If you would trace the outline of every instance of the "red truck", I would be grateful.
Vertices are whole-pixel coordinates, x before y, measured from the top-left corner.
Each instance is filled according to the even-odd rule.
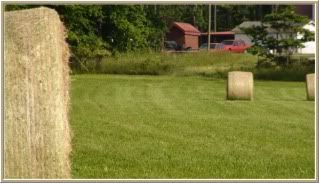
[[[225,40],[221,42],[223,44],[223,48],[225,51],[229,51],[237,53],[244,53],[250,46],[246,44],[243,40]]]

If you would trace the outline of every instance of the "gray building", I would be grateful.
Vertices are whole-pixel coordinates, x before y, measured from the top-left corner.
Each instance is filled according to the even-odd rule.
[[[259,21],[246,21],[237,26],[231,31],[235,33],[235,39],[240,39],[244,41],[245,41],[246,44],[251,45],[252,45],[252,42],[250,37],[241,30],[241,28],[248,28],[256,26],[261,26],[261,22]],[[268,32],[268,36],[274,37],[274,38],[278,39],[276,30],[275,30],[271,28],[267,28],[266,31]]]

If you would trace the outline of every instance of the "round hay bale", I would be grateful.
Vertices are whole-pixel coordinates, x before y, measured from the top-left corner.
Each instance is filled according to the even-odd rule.
[[[70,171],[69,154],[71,150],[70,141],[70,135],[68,119],[69,93],[69,69],[68,65],[69,53],[68,47],[65,41],[65,32],[64,27],[56,11],[46,8],[38,8],[26,10],[5,12],[4,21],[5,29],[4,36],[5,40],[4,49],[5,56],[4,63],[4,72],[5,76],[4,83],[5,108],[4,117],[4,178],[70,178]]]
[[[315,100],[315,74],[313,73],[311,74],[307,74],[306,77],[306,86],[307,100]]]
[[[227,99],[230,100],[253,100],[253,74],[250,72],[233,71],[228,73],[227,90]]]

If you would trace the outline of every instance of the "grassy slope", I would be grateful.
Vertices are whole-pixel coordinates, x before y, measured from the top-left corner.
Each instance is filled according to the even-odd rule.
[[[101,62],[95,62],[92,60],[87,63],[87,68],[81,71],[73,68],[73,73],[89,73],[116,74],[139,75],[167,75],[190,76],[206,76],[210,78],[221,79],[226,79],[229,71],[237,70],[242,71],[248,71],[253,72],[255,79],[285,81],[304,81],[306,74],[314,72],[314,65],[307,62],[300,62],[299,59],[294,60],[293,65],[286,67],[270,67],[256,68],[257,60],[256,56],[249,54],[243,54],[223,52],[210,52],[202,51],[204,52],[186,53],[167,53],[145,52],[124,53],[102,59]],[[100,64],[95,65],[96,63],[100,63]]]
[[[198,77],[148,76],[86,75],[73,76],[72,89],[72,100],[71,123],[74,132],[72,164],[74,178],[314,178],[314,102],[305,101],[305,87],[303,82],[275,82],[255,81],[255,98],[254,102],[240,101],[225,101],[225,81]]]

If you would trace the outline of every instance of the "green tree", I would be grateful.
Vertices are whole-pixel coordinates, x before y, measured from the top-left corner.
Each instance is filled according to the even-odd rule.
[[[314,40],[314,34],[308,30],[303,28],[304,25],[309,22],[308,18],[304,16],[297,15],[294,10],[294,6],[280,6],[276,12],[266,15],[262,21],[260,26],[255,26],[248,28],[241,28],[246,34],[250,35],[254,44],[252,48],[252,53],[261,56],[278,64],[282,64],[289,65],[293,52],[300,48],[304,47],[303,44],[305,42]],[[302,35],[301,39],[296,38],[298,34]],[[274,32],[273,36],[270,36],[270,32]]]
[[[150,44],[148,38],[152,31],[149,20],[146,17],[145,9],[143,5],[125,5],[127,6],[119,5],[115,5],[111,6],[103,6],[103,13],[104,17],[103,20],[104,24],[103,29],[104,36],[107,39],[111,39],[112,45],[114,48],[120,51],[125,51],[143,49],[148,48]]]
[[[98,66],[102,58],[111,54],[110,49],[110,45],[102,39],[101,35],[102,29],[101,25],[103,20],[103,14],[102,7],[97,5],[68,5],[66,6],[49,6],[52,8],[56,9],[67,28],[68,32],[67,40],[69,43],[71,50],[71,66],[81,70],[91,70],[92,68],[87,68],[91,65],[95,66],[92,69],[98,69]]]

